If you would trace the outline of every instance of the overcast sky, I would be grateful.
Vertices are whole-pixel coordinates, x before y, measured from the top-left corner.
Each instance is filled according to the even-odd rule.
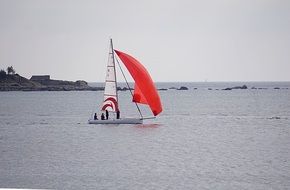
[[[53,79],[77,80],[81,79],[91,82],[100,82],[104,81],[109,45],[109,37],[113,38],[115,48],[130,54],[142,62],[151,74],[154,81],[290,81],[290,0],[159,0],[124,0],[120,1],[98,0],[0,0],[0,69],[12,65],[19,74],[29,78],[33,75],[40,74],[50,74]]]

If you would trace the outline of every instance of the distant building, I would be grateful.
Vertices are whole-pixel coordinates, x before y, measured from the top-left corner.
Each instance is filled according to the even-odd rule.
[[[33,75],[30,79],[30,80],[40,82],[38,81],[43,81],[50,80],[50,75]]]

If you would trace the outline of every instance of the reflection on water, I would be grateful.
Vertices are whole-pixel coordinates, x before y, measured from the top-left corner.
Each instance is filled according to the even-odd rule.
[[[157,128],[162,126],[162,124],[137,124],[139,125],[134,125],[135,128]]]

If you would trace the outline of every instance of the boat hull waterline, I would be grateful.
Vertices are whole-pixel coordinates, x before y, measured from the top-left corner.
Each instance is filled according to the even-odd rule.
[[[142,124],[143,122],[144,121],[140,118],[119,118],[121,119],[117,119],[101,120],[95,120],[91,119],[87,122],[90,124]]]

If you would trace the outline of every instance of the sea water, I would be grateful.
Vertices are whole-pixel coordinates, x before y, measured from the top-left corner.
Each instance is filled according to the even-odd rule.
[[[165,88],[187,86],[189,90],[181,91],[173,89],[165,91],[159,91],[163,105],[163,112],[154,120],[145,120],[143,125],[90,125],[86,122],[92,114],[97,111],[103,99],[103,92],[83,91],[57,92],[0,92],[0,188],[80,189],[290,189],[290,83],[246,83],[249,89],[243,90],[220,90],[227,87],[245,84],[243,83],[158,83],[158,88]],[[120,91],[119,96],[121,116],[133,116],[138,117],[138,112],[132,103],[129,91]],[[143,116],[150,116],[150,110],[141,105]],[[262,89],[251,89],[253,87]]]

